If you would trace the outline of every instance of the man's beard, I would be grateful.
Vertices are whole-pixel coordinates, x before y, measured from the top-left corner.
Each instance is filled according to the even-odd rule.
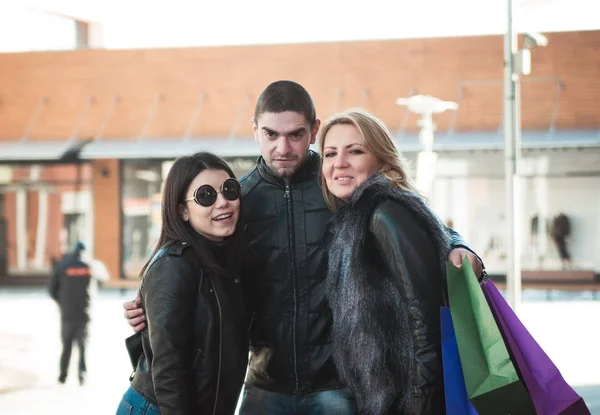
[[[269,164],[270,169],[275,173],[275,175],[283,179],[288,179],[292,177],[302,163],[303,160],[299,157],[288,157],[291,160],[281,161],[277,160],[273,161]],[[283,156],[273,157],[276,158]]]
[[[271,171],[272,169],[276,176],[286,179],[288,179],[292,177],[296,171],[298,166],[297,164],[293,166],[271,166]]]

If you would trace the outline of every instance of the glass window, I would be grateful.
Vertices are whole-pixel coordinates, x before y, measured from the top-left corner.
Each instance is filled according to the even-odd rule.
[[[138,278],[141,269],[150,256],[155,247],[159,237],[160,227],[161,189],[163,178],[162,161],[123,161],[122,207],[123,211],[123,227],[122,231],[123,273],[125,278]]]
[[[91,188],[91,167],[87,164],[23,165],[12,165],[2,164],[0,170],[0,275],[21,276],[49,275],[54,262],[61,258],[77,240],[82,240],[91,250],[93,242],[93,222]]]
[[[583,152],[574,148],[557,151],[543,150],[525,151],[521,161],[522,178],[520,183],[521,195],[517,217],[522,271],[557,271],[570,270],[600,272],[600,240],[597,236],[600,228],[600,149],[587,149]],[[484,260],[490,274],[505,274],[507,267],[508,239],[506,212],[506,190],[502,152],[456,152],[439,155],[436,178],[429,201],[432,207],[444,222],[452,225]]]

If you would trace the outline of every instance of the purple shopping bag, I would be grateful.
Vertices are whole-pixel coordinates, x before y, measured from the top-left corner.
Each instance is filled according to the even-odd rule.
[[[528,390],[538,414],[551,415],[590,415],[589,410],[583,400],[566,382],[557,368],[520,321],[512,309],[492,282],[489,281],[482,285],[483,291],[510,353],[514,364],[518,369],[523,382]]]

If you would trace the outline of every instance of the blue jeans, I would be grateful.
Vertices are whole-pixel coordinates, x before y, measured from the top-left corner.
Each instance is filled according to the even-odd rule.
[[[357,414],[355,401],[352,395],[348,389],[335,389],[303,395],[292,395],[284,394],[268,391],[246,383],[243,389],[241,402],[238,415],[247,415],[264,414],[273,415],[281,414],[290,415],[353,415]]]
[[[154,404],[143,397],[130,387],[125,393],[117,409],[116,415],[160,415],[159,408]]]

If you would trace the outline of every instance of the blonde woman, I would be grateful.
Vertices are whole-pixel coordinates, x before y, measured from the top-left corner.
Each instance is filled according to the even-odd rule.
[[[328,297],[333,314],[333,356],[339,374],[355,395],[361,414],[444,414],[444,402],[439,313],[444,283],[444,264],[451,249],[446,230],[415,189],[406,173],[406,162],[395,146],[391,134],[382,122],[364,110],[351,109],[334,116],[323,124],[319,136],[319,146],[323,158],[321,181],[325,198],[330,208],[336,212],[331,224],[332,238],[329,254]]]

